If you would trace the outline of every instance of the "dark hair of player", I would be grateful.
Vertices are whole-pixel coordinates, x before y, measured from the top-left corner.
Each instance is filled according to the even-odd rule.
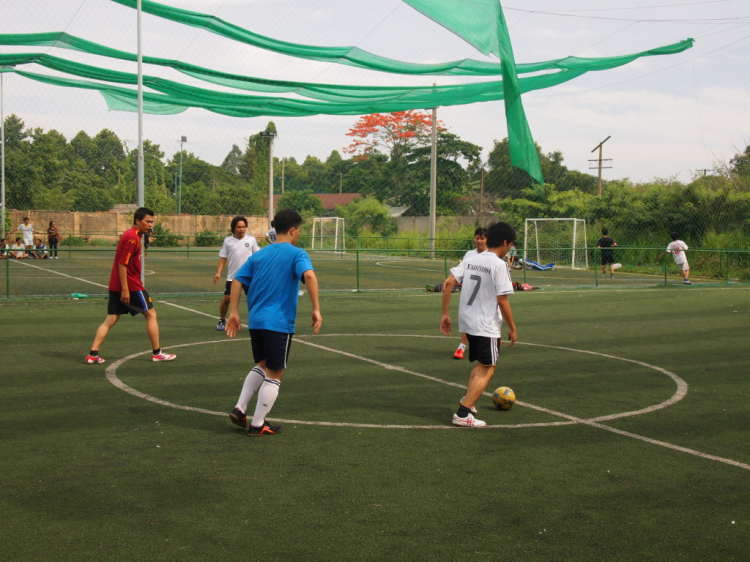
[[[144,207],[140,207],[135,211],[134,216],[134,220],[133,224],[136,224],[137,221],[141,221],[147,216],[154,216],[154,212],[150,209]]]
[[[273,220],[273,224],[277,234],[287,234],[291,228],[298,227],[302,224],[303,220],[299,213],[290,209],[282,209],[277,212]]]
[[[673,241],[674,240],[678,240],[679,238],[678,234],[676,232],[672,232],[670,235]]]
[[[607,227],[603,227],[601,232],[603,236],[607,236],[608,234],[608,229]]]
[[[474,234],[475,238],[477,236],[487,237],[487,228],[483,227],[479,227],[475,230]]]
[[[504,242],[513,243],[516,239],[516,233],[514,228],[506,222],[497,222],[487,228],[487,248],[495,248],[503,245]]]
[[[245,223],[245,227],[247,227],[248,223],[246,218],[241,216],[237,216],[232,219],[231,224],[231,229],[232,233],[234,233],[237,223],[241,221]]]

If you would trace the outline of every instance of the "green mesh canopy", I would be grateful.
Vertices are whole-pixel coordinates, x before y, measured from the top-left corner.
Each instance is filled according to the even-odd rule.
[[[192,107],[234,117],[336,115],[360,115],[504,100],[512,164],[526,171],[539,183],[543,183],[537,152],[522,105],[521,94],[562,84],[587,72],[611,69],[644,57],[679,53],[693,46],[693,39],[658,48],[622,56],[594,58],[570,57],[534,63],[516,64],[503,12],[499,0],[402,0],[409,5],[461,37],[483,53],[497,55],[499,64],[468,59],[434,64],[409,63],[381,57],[354,47],[321,47],[289,43],[264,36],[212,16],[143,0],[143,10],[158,17],[203,29],[220,36],[274,52],[302,59],[331,62],[383,72],[411,75],[494,76],[493,80],[465,84],[430,86],[363,86],[275,80],[223,72],[182,61],[143,55],[143,63],[170,68],[204,82],[234,89],[242,92],[224,92],[147,75],[143,75],[144,93],[144,113],[174,115]],[[12,72],[29,79],[53,85],[100,91],[111,110],[137,111],[137,90],[126,86],[137,86],[136,74],[76,62],[45,53],[0,53],[0,72]],[[0,45],[63,48],[101,57],[135,62],[136,54],[112,48],[62,32],[24,34],[0,34]],[[42,67],[68,76],[48,75],[30,71],[28,65]],[[137,0],[110,0],[134,9]],[[535,73],[521,79],[518,74]]]

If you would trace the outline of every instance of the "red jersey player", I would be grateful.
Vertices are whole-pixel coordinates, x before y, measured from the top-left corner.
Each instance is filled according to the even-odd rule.
[[[151,299],[141,281],[142,262],[141,241],[144,234],[152,229],[155,221],[153,210],[142,207],[134,212],[134,226],[123,233],[118,244],[109,283],[109,297],[107,317],[97,330],[91,350],[84,362],[90,364],[103,363],[104,359],[99,356],[99,349],[110,330],[117,322],[122,314],[143,314],[146,320],[146,329],[153,350],[152,361],[171,361],[177,357],[173,354],[164,353],[160,348],[157,316]]]

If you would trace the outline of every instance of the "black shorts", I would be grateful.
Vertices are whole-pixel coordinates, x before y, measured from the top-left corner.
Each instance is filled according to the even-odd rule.
[[[501,342],[500,337],[495,338],[491,337],[470,335],[466,333],[469,345],[469,362],[478,361],[481,365],[492,366],[496,366],[499,355]]]
[[[601,253],[601,263],[602,265],[606,265],[612,263],[614,263],[614,254],[612,250],[602,250]]]
[[[281,370],[285,369],[291,346],[293,335],[292,333],[284,333],[267,330],[249,329],[250,333],[253,357],[256,364],[264,360],[267,368],[273,370]]]
[[[231,293],[231,289],[232,281],[226,281],[224,295],[228,297]],[[248,286],[244,284],[242,284],[243,290],[245,294],[246,296],[248,291]]]
[[[117,315],[130,314],[134,316],[138,314],[144,313],[153,308],[153,302],[146,290],[136,291],[130,291],[130,302],[128,306],[121,302],[121,292],[109,291],[108,315]]]

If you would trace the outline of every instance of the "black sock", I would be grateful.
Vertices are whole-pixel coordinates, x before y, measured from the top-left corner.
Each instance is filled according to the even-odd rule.
[[[467,417],[470,413],[471,415],[471,410],[459,403],[459,407],[456,413],[458,417],[463,418]]]
[[[89,354],[92,357],[97,357],[99,355],[99,351],[97,350],[91,350]]]
[[[161,352],[161,348],[156,348],[158,349],[153,350],[153,355],[159,355]]]

